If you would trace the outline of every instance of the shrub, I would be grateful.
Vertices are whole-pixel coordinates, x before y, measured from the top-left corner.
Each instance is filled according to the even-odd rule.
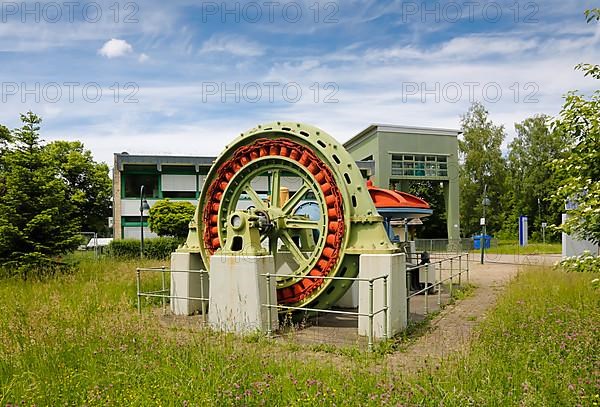
[[[157,201],[150,209],[149,214],[149,226],[152,232],[160,236],[171,236],[181,238],[187,238],[189,223],[193,218],[195,211],[195,206],[191,203],[187,201],[172,201],[168,199]]]
[[[569,272],[591,272],[600,273],[600,257],[593,257],[590,253],[586,251],[583,255],[576,257],[570,257],[563,260],[558,265]]]
[[[181,243],[181,240],[173,237],[161,237],[157,238],[152,238],[144,241],[144,257],[148,258],[161,260],[169,258],[172,252],[174,252]],[[114,240],[108,245],[107,252],[109,256],[124,259],[131,259],[139,257],[140,253],[140,241],[132,239],[124,239],[120,240]]]

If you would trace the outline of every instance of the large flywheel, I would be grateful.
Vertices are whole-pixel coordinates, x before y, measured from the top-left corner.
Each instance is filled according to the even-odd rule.
[[[243,134],[227,147],[217,159],[206,178],[195,217],[190,226],[190,234],[183,250],[201,253],[205,267],[209,267],[211,255],[225,246],[231,233],[231,222],[239,222],[234,214],[240,211],[254,219],[260,236],[260,246],[274,258],[277,276],[277,296],[279,304],[317,308],[328,308],[338,300],[350,286],[349,281],[307,277],[335,276],[354,277],[358,274],[358,253],[388,253],[397,250],[389,241],[362,177],[352,158],[337,141],[317,128],[303,124],[278,122],[258,127]],[[241,246],[236,249],[244,256],[245,248]]]

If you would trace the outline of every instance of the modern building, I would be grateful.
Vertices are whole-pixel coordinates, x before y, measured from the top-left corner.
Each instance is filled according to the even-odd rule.
[[[151,207],[157,200],[166,198],[189,201],[196,205],[206,176],[213,162],[215,157],[131,155],[127,153],[115,153],[114,158],[113,181],[113,226],[115,239],[128,238],[140,238],[142,225],[140,221],[140,198],[141,186],[144,185],[144,195]],[[147,227],[147,210],[143,216],[144,237],[157,237]]]
[[[458,130],[373,124],[348,141],[344,145],[358,165],[364,177],[372,180],[376,186],[408,192],[411,183],[426,180],[438,181],[444,185],[449,239],[460,238],[459,211],[458,157]],[[189,201],[196,205],[207,174],[216,157],[131,155],[127,153],[116,153],[114,157],[113,186],[114,238],[140,238],[140,188],[144,184],[145,196],[150,206],[158,200],[165,198]],[[266,177],[257,177],[253,186],[258,194],[267,197],[270,183]],[[292,192],[298,187],[292,179],[288,180],[284,176],[281,183]],[[147,225],[147,212],[143,219],[144,237],[154,237]]]
[[[447,217],[447,230],[449,239],[460,239],[459,204],[459,183],[458,136],[462,133],[457,130],[420,127],[412,127],[392,125],[373,124],[346,142],[344,146],[355,160],[361,169],[370,169],[372,173],[371,178],[376,186],[408,192],[412,183],[425,180],[438,181],[443,184]]]

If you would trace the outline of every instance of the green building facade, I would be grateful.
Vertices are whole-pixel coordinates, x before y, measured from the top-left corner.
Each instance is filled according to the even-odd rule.
[[[197,205],[199,195],[206,176],[213,162],[216,157],[178,156],[139,155],[131,155],[127,153],[115,153],[114,157],[113,178],[113,235],[115,239],[128,238],[139,239],[143,227],[145,237],[156,237],[148,228],[147,219],[147,210],[142,218],[143,226],[140,220],[140,189],[144,184],[144,196],[151,207],[159,199],[185,200]]]
[[[408,192],[412,183],[426,180],[431,181],[439,181],[443,186],[447,218],[447,231],[448,239],[460,239],[458,137],[461,132],[457,130],[446,129],[373,124],[346,142],[344,146],[361,167],[367,169],[371,179],[376,186]]]

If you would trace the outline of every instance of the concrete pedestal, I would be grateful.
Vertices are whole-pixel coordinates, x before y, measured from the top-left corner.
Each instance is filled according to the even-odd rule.
[[[208,274],[177,272],[171,272],[171,277],[170,292],[171,296],[182,297],[208,298],[209,288]],[[176,252],[171,254],[171,270],[200,270],[204,267],[200,254],[190,253],[180,253]],[[190,300],[181,298],[177,299],[172,298],[170,303],[171,311],[176,315],[190,315],[201,310],[202,305],[202,301],[196,300]]]
[[[209,294],[210,302],[209,322],[214,329],[239,333],[250,333],[258,331],[266,332],[268,328],[269,314],[269,308],[261,306],[268,303],[268,297],[266,277],[260,275],[274,272],[274,261],[273,256],[232,256],[212,255],[210,266],[210,277],[211,281]],[[271,305],[277,304],[275,275],[271,279],[270,295]],[[271,308],[271,322],[273,331],[277,328],[277,312],[276,308]]]
[[[404,253],[395,254],[368,254],[360,256],[359,269],[359,277],[368,279],[388,274],[387,285],[388,314],[387,319],[387,339],[392,337],[407,327],[406,302],[407,293],[406,280],[406,257]],[[383,278],[373,282],[373,313],[384,308]],[[359,281],[359,313],[369,313],[369,281]],[[382,312],[373,317],[373,338],[384,338],[384,313]],[[369,335],[369,316],[359,316],[358,333],[365,336]]]

